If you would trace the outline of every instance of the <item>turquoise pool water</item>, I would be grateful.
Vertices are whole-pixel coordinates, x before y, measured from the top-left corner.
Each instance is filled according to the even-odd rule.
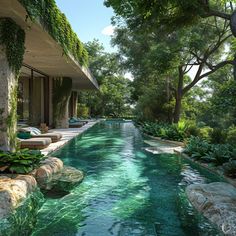
[[[139,132],[132,123],[112,122],[103,122],[95,126],[60,150],[55,155],[63,160],[65,164],[73,166],[83,170],[87,174],[82,184],[73,190],[70,194],[58,199],[52,199],[48,198],[39,213],[37,225],[32,235],[37,236],[107,236],[111,235],[118,236],[174,236],[221,235],[207,220],[196,213],[187,200],[184,191],[187,184],[220,181],[217,177],[202,170],[175,155],[166,154],[155,155],[144,150],[147,145]]]

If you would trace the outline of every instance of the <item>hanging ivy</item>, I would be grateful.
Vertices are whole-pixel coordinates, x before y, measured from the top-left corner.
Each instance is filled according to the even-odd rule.
[[[65,15],[59,10],[54,0],[18,0],[25,8],[31,20],[35,20],[39,22],[62,47],[66,55],[72,55],[81,65],[88,66],[88,54],[86,50],[81,42],[71,28],[70,24],[67,19]]]
[[[6,50],[6,54],[9,65],[14,71],[18,76],[18,74],[22,65],[25,48],[24,46],[25,38],[25,33],[14,21],[9,18],[1,18],[0,21],[0,44],[5,46]]]
[[[8,133],[7,134],[9,138],[9,146],[10,150],[15,150],[17,146],[16,132],[17,114],[17,81],[21,67],[22,67],[23,58],[25,49],[24,45],[25,41],[25,33],[12,19],[8,18],[0,18],[0,44],[4,47],[7,59],[9,66],[15,74],[16,83],[13,83],[10,89],[10,96],[9,105],[10,109],[9,114],[6,120],[6,126],[7,124],[6,130],[3,131]],[[2,115],[4,110],[0,110],[0,123],[2,126],[5,121]]]

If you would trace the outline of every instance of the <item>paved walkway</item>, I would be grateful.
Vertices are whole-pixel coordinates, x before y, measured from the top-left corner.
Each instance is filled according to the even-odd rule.
[[[60,148],[70,141],[72,139],[80,134],[84,132],[88,129],[95,125],[97,123],[101,121],[99,120],[95,121],[92,121],[87,123],[87,124],[80,128],[76,128],[60,129],[54,129],[50,130],[50,132],[59,133],[61,133],[63,137],[62,138],[61,140],[55,143],[50,144],[47,148],[41,150],[42,154],[47,155],[48,155],[56,150]]]

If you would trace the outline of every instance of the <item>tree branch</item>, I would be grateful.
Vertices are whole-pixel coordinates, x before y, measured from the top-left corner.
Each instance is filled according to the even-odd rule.
[[[229,60],[221,62],[214,66],[214,69],[211,70],[201,75],[204,64],[203,62],[201,65],[200,65],[195,77],[193,81],[189,84],[183,88],[183,94],[187,93],[190,89],[194,86],[202,79],[206,77],[207,77],[215,72],[219,69],[229,64],[234,65],[236,64],[236,62],[232,60]]]
[[[209,11],[201,16],[204,18],[205,18],[213,16],[219,17],[224,19],[229,20],[231,19],[231,15],[226,13],[221,12],[214,10],[209,10]]]
[[[214,66],[214,69],[203,74],[199,77],[199,80],[201,80],[201,79],[210,75],[219,69],[225,66],[226,65],[230,64],[233,65],[235,64],[235,61],[233,60],[225,60],[227,61],[223,61]]]

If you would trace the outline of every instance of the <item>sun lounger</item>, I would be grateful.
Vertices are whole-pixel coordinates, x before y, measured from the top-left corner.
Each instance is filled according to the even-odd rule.
[[[69,123],[69,128],[79,128],[83,126],[84,124],[85,126],[85,122],[72,122],[74,123]]]
[[[72,117],[74,118],[69,119],[69,128],[79,128],[86,124],[88,122],[77,120],[79,119]]]
[[[59,133],[49,133],[51,132],[45,133],[40,133],[42,132],[38,129],[33,127],[24,127],[26,128],[21,128],[17,131],[22,132],[30,132],[31,136],[31,138],[51,138],[51,139],[53,143],[59,141],[62,137],[63,136]]]
[[[31,138],[29,139],[19,139],[20,143],[20,146],[23,150],[23,148],[34,149],[43,149],[49,146],[52,142],[51,138]]]

